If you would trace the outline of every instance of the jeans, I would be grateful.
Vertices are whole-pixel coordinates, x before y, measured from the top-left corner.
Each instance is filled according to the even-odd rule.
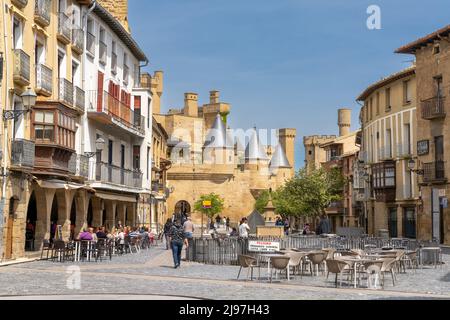
[[[173,241],[171,243],[173,256],[174,264],[175,266],[179,266],[181,263],[181,255],[183,246],[183,242],[179,242]]]
[[[185,232],[185,237],[189,239],[192,239],[193,237],[193,233],[191,232]]]

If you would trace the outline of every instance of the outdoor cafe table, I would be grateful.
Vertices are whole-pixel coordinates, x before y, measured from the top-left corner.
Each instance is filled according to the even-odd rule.
[[[357,281],[356,279],[357,275],[357,271],[358,267],[364,264],[364,263],[376,261],[377,260],[372,259],[368,259],[362,258],[364,259],[348,256],[342,256],[336,258],[349,264],[353,266],[354,272],[354,288],[357,288]]]

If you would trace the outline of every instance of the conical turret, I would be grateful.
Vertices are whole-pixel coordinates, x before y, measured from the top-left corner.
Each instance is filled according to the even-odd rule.
[[[272,170],[274,170],[282,168],[292,168],[281,145],[282,144],[278,144],[270,162],[269,167]]]
[[[209,131],[205,139],[204,147],[207,148],[230,149],[234,149],[233,139],[230,135],[226,128],[224,123],[221,118],[220,114],[217,114],[215,121],[212,127]]]
[[[250,140],[246,148],[245,153],[245,160],[248,161],[268,160],[268,157],[263,147],[260,143],[256,128],[255,128],[251,134]]]

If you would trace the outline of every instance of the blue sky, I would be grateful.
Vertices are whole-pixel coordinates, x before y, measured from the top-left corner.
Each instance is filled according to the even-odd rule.
[[[302,167],[304,162],[303,136],[314,134],[337,134],[337,109],[342,106],[353,109],[353,130],[359,127],[358,118],[359,106],[354,100],[364,88],[383,77],[408,66],[413,57],[393,54],[396,48],[449,24],[450,1],[446,0],[282,0],[275,1],[253,0],[129,0],[129,18],[133,35],[150,58],[150,64],[147,71],[163,70],[165,74],[165,90],[163,98],[163,111],[173,107],[183,107],[183,92],[197,92],[201,104],[208,102],[210,89],[221,90],[221,100],[233,104],[229,124],[234,128],[249,128],[255,125],[259,128],[295,127],[298,132],[296,147],[296,167]],[[381,8],[382,30],[369,30],[366,26],[368,6],[374,4]]]

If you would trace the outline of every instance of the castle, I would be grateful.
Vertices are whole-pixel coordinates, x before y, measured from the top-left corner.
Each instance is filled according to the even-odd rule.
[[[278,140],[270,145],[262,145],[263,136],[254,128],[247,130],[233,130],[227,126],[231,108],[230,104],[220,101],[219,91],[211,91],[209,103],[199,106],[197,93],[184,93],[184,107],[179,109],[171,109],[166,113],[162,114],[160,101],[163,91],[163,72],[156,72],[153,77],[147,75],[153,97],[153,116],[162,125],[169,135],[168,148],[169,152],[168,157],[173,163],[168,173],[167,181],[172,193],[167,201],[167,209],[169,213],[192,213],[193,221],[199,224],[202,220],[201,214],[192,212],[195,203],[203,194],[216,193],[225,200],[225,207],[220,216],[229,217],[234,224],[254,210],[255,201],[263,191],[271,189],[276,190],[294,175],[296,129],[279,129],[276,133]]]

